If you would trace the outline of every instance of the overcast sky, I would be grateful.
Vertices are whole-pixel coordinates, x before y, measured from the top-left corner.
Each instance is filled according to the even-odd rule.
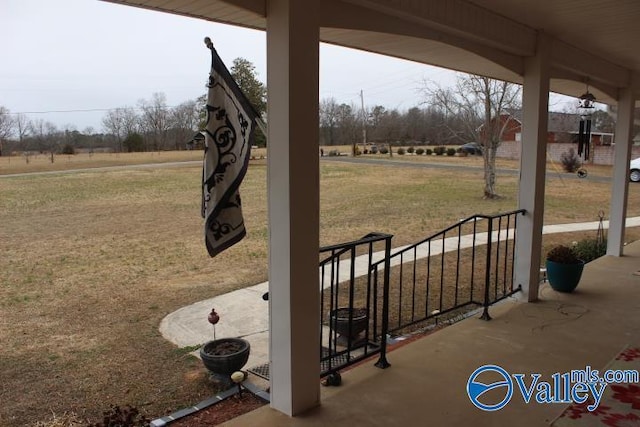
[[[211,37],[221,57],[229,67],[235,58],[244,57],[254,64],[262,81],[266,81],[266,57],[265,34],[261,32],[94,0],[0,0],[0,39],[2,43],[2,64],[0,68],[0,104],[15,113],[25,113],[31,119],[41,119],[52,122],[60,128],[74,127],[81,131],[90,126],[99,132],[106,110],[125,106],[136,107],[140,99],[150,99],[154,92],[165,92],[170,107],[204,94],[211,59],[203,42],[205,36]],[[444,69],[323,44],[321,48],[320,98],[334,97],[340,102],[360,104],[360,90],[364,91],[365,106],[382,105],[388,108],[408,109],[423,102],[417,89],[425,77],[447,85],[454,80],[454,73]],[[93,110],[97,111],[53,113],[68,110]]]

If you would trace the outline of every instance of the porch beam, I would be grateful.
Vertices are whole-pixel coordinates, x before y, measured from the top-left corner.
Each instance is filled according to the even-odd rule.
[[[240,8],[251,11],[259,15],[264,17],[266,12],[266,0],[223,0],[226,2],[234,5]]]
[[[598,100],[602,100],[604,97],[598,92],[601,92],[612,102],[616,100],[618,95],[618,87],[612,85],[606,84],[601,81],[589,80],[589,91],[594,94]],[[577,72],[562,68],[552,67],[551,76],[552,79],[559,79],[579,82],[580,86],[582,86],[582,90],[586,90],[585,83],[585,79],[584,75]],[[552,83],[551,89],[553,92],[553,81]]]
[[[612,192],[610,208],[610,219],[607,243],[607,255],[622,256],[623,252],[629,183],[629,166],[633,133],[634,108],[635,104],[634,90],[628,87],[620,90],[618,100],[618,104],[615,137],[614,164],[612,182]]]
[[[630,71],[601,57],[557,39],[553,41],[552,50],[552,61],[555,66],[561,69],[565,69],[575,73],[583,77],[584,83],[588,83],[594,86],[598,86],[599,82],[603,82],[605,86],[622,87],[629,86],[632,75]]]
[[[535,57],[526,58],[523,91],[522,150],[520,161],[519,200],[519,209],[526,209],[526,214],[520,218],[517,229],[515,283],[523,287],[525,297],[529,302],[538,300],[539,270],[541,256],[546,164],[546,154],[549,91],[550,77],[550,38],[545,34],[539,33]]]
[[[474,37],[465,37],[431,26],[401,17],[388,15],[379,10],[366,7],[362,5],[347,3],[337,0],[323,0],[323,6],[321,10],[320,25],[327,28],[336,28],[363,31],[378,32],[424,39],[448,45],[474,53],[496,63],[521,76],[524,71],[523,60],[521,56],[509,52],[480,42]]]
[[[319,244],[319,124],[318,120],[319,90],[319,47],[318,0],[269,0],[267,4],[267,77],[268,99],[268,182],[269,233],[270,369],[271,407],[290,416],[296,415],[319,404],[320,394],[320,330],[318,258]]]
[[[465,0],[434,0],[426,1],[400,0],[391,2],[382,0],[344,0],[347,2],[382,12],[384,14],[397,17],[449,33],[477,41],[516,55],[532,55],[535,49],[536,39],[536,31],[521,23],[514,21],[490,10]]]

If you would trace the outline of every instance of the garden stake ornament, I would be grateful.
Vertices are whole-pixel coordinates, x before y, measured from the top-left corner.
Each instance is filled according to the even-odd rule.
[[[603,245],[605,242],[605,236],[603,222],[605,214],[603,210],[600,210],[598,214],[599,219],[599,223],[597,231],[597,235],[596,240],[598,245]]]
[[[216,313],[215,308],[212,308],[212,309],[208,316],[208,322],[212,324],[213,325],[214,335],[214,341],[216,338],[215,325],[218,323],[220,318],[218,314]]]

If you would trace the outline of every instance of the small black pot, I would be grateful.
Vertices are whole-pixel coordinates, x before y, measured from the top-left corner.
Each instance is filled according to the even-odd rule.
[[[210,371],[217,374],[229,376],[234,372],[239,371],[247,362],[250,351],[250,345],[248,341],[238,338],[222,338],[205,343],[200,349],[200,356],[206,368]]]
[[[365,330],[368,323],[368,314],[366,309],[362,308],[339,308],[330,312],[330,327],[342,336],[354,339],[362,332]],[[351,323],[349,318],[351,315]]]

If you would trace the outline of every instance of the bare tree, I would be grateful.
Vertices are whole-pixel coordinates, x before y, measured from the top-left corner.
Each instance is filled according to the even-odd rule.
[[[24,140],[29,134],[29,120],[27,116],[21,113],[20,113],[15,116],[14,120],[15,120],[16,129],[18,140],[21,146]]]
[[[326,98],[321,100],[319,108],[320,116],[320,122],[321,134],[324,140],[325,145],[335,145],[336,141],[336,136],[337,114],[338,105],[335,98]]]
[[[0,105],[0,156],[4,155],[3,154],[4,142],[12,135],[14,130],[15,122],[14,118],[10,114],[10,110]]]
[[[385,110],[379,118],[378,121],[378,128],[380,139],[384,142],[391,144],[401,139],[404,121],[400,112],[396,109]]]
[[[428,121],[426,121],[426,116],[425,111],[417,107],[413,107],[408,110],[404,116],[403,121],[404,122],[402,139],[414,142],[417,141],[424,142],[426,139]]]
[[[37,149],[42,152],[48,151],[50,155],[50,159],[51,163],[54,163],[54,154],[58,151],[59,141],[59,133],[56,127],[53,123],[40,119],[29,122],[29,128],[35,143]]]
[[[123,141],[130,135],[137,132],[138,130],[140,120],[134,109],[129,107],[123,107],[108,111],[102,121],[104,130],[112,135],[116,138],[118,149],[119,152],[123,151]]]
[[[160,150],[166,148],[167,131],[169,130],[170,126],[169,109],[166,100],[166,94],[159,92],[152,94],[152,99],[148,101],[143,99],[139,103],[142,113],[140,119],[141,130],[151,138],[152,146],[152,150]]]
[[[371,128],[369,135],[369,139],[373,141],[382,142],[382,135],[381,126],[383,122],[386,111],[385,107],[380,105],[375,105],[371,110],[369,117],[369,124]]]
[[[128,107],[120,109],[120,117],[125,137],[140,131],[140,117],[136,112],[134,108]]]
[[[320,114],[320,122],[321,136],[325,144],[330,145],[348,145],[352,147],[353,154],[356,154],[356,144],[362,140],[362,136],[361,132],[362,126],[362,121],[357,112],[360,109],[353,104],[349,105],[344,103],[338,104],[334,98],[326,98],[321,101],[319,106]]]
[[[123,126],[118,109],[108,111],[102,120],[103,129],[115,137],[118,147],[118,151],[122,151],[122,142],[126,136],[124,134],[124,130]]]
[[[170,123],[172,130],[172,137],[174,141],[174,148],[177,150],[184,146],[185,143],[191,139],[199,127],[200,107],[196,100],[191,100],[182,103],[172,110],[170,116]]]
[[[450,88],[444,88],[431,82],[426,82],[422,90],[426,98],[426,102],[432,106],[440,109],[447,115],[457,116],[459,127],[455,128],[450,126],[449,130],[453,135],[467,137],[469,141],[477,141],[483,148],[484,170],[484,198],[492,199],[500,197],[496,191],[496,173],[495,162],[497,149],[501,142],[502,136],[509,127],[515,125],[510,113],[515,110],[521,108],[521,90],[520,86],[510,83],[476,75],[458,75],[455,86]]]
[[[28,137],[30,130],[29,119],[25,114],[19,113],[14,118],[18,142],[19,149],[22,150],[27,164],[29,163],[29,154],[26,145],[26,138]]]
[[[338,139],[340,145],[350,145],[352,148],[352,154],[356,155],[356,145],[361,139],[361,133],[360,135],[361,125],[356,113],[357,107],[353,104],[350,105],[343,103],[338,105],[336,111],[336,124],[339,130]]]

